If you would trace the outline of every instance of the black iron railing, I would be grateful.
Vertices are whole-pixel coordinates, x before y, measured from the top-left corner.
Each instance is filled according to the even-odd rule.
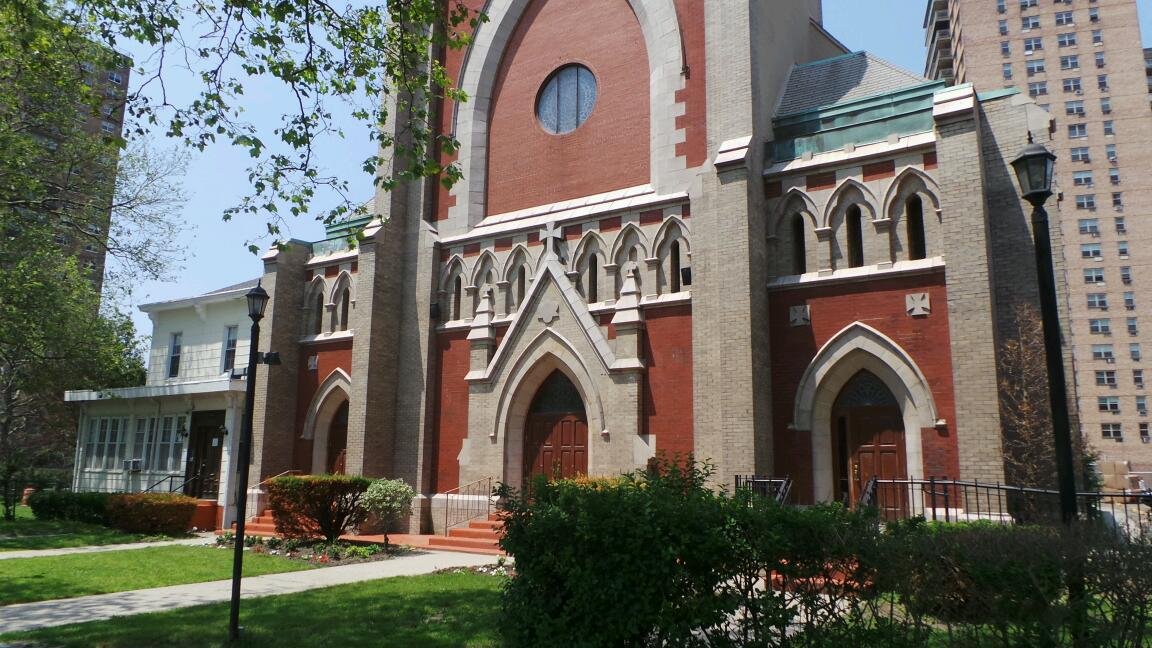
[[[491,512],[493,485],[493,477],[486,477],[456,488],[446,491],[444,534],[446,535],[451,528],[481,517],[487,519]]]
[[[753,475],[735,475],[735,490],[747,489],[759,496],[773,499],[780,504],[786,504],[792,484],[791,478],[786,476],[782,478]]]
[[[862,506],[875,507],[887,521],[923,516],[926,520],[949,522],[982,520],[1005,523],[1055,524],[1061,522],[1059,491],[997,484],[941,479],[873,479],[865,485],[858,503]],[[1131,537],[1152,537],[1152,491],[1113,491],[1077,492],[1078,508],[1086,518],[1099,520]]]

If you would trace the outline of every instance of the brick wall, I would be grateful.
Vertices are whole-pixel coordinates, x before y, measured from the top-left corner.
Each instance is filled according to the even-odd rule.
[[[924,467],[923,473],[913,466],[914,476],[959,476],[959,462],[955,433],[951,424],[954,419],[954,406],[948,304],[943,271],[930,274],[877,279],[866,283],[840,283],[775,292],[770,297],[770,329],[773,342],[771,368],[773,391],[772,411],[775,447],[775,474],[791,476],[795,481],[794,493],[803,500],[812,494],[812,464],[810,431],[790,431],[797,388],[805,370],[820,348],[841,329],[859,320],[895,341],[919,367],[930,385],[938,415],[951,423],[943,433],[929,427],[921,430]],[[933,310],[928,317],[914,318],[906,315],[905,295],[911,292],[928,292]],[[811,326],[794,326],[789,324],[789,307],[806,303],[810,306]]]
[[[493,94],[489,135],[487,213],[500,213],[641,184],[649,182],[649,67],[643,34],[627,0],[583,0],[578,3],[534,2],[526,11],[510,41]],[[569,134],[556,135],[544,131],[535,117],[536,97],[547,77],[559,67],[576,61],[588,67],[595,75],[599,86],[596,104],[586,123]]]
[[[437,393],[433,403],[434,417],[432,426],[436,443],[433,459],[433,480],[431,492],[443,492],[459,485],[459,469],[458,456],[468,431],[468,410],[469,386],[463,377],[469,372],[470,354],[470,345],[467,340],[468,330],[441,333],[438,338],[440,356],[438,366],[440,371],[437,381]]]
[[[643,389],[644,434],[656,434],[656,448],[659,453],[687,455],[693,452],[692,361],[692,313],[690,303],[679,306],[646,310],[643,355],[647,368]]]
[[[353,343],[351,338],[328,343],[313,345],[306,345],[301,348],[300,356],[304,361],[299,364],[297,388],[296,428],[293,436],[294,444],[293,469],[311,472],[313,444],[311,439],[302,439],[301,435],[309,408],[318,388],[337,367],[352,376],[352,355]],[[313,355],[317,356],[317,370],[313,371],[308,370],[307,358]]]

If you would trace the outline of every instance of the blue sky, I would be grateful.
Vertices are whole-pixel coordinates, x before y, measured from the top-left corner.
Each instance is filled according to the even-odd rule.
[[[178,280],[166,283],[143,281],[136,285],[130,306],[138,331],[149,335],[151,328],[148,318],[136,310],[137,304],[192,296],[262,274],[262,262],[246,250],[246,242],[260,237],[264,231],[264,218],[248,215],[223,223],[221,214],[247,192],[245,170],[250,159],[243,151],[222,143],[192,157],[184,183],[189,197],[181,215],[181,227],[172,234],[171,244],[184,250],[187,260],[175,274]],[[921,73],[924,57],[922,22],[924,0],[824,0],[824,25],[852,50],[866,49],[915,73]],[[371,147],[366,130],[353,123],[347,140],[329,139],[318,146],[326,169],[358,183],[365,201],[372,194],[370,179],[358,166]],[[280,110],[280,95],[273,84],[249,83],[246,92],[246,114],[255,123],[274,125]],[[323,239],[323,228],[310,216],[291,220],[285,235],[306,240]],[[1138,0],[1142,19],[1152,8],[1152,0]],[[1149,20],[1141,20],[1145,43],[1150,42]],[[168,82],[169,89],[178,93],[183,84]],[[332,198],[319,196],[316,205],[327,205]]]

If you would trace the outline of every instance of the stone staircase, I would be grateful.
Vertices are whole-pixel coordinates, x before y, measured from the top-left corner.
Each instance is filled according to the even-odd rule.
[[[247,521],[245,527],[245,534],[250,535],[268,537],[273,537],[277,535],[273,515],[271,509],[265,509],[261,514]],[[234,531],[235,525],[232,526]]]
[[[449,531],[447,536],[432,536],[428,538],[428,547],[434,549],[455,550],[496,555],[503,554],[498,544],[502,533],[504,523],[497,515],[490,515],[488,519],[472,520],[464,527],[453,528]]]

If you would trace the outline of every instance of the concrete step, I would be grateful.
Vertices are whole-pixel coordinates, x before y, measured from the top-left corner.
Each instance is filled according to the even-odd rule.
[[[495,529],[499,529],[503,527],[503,520],[495,520],[489,519],[487,520],[473,520],[468,522],[469,528],[477,529],[482,528]]]
[[[429,538],[428,542],[430,548],[440,549],[441,548],[456,548],[460,550],[467,550],[478,549],[499,551],[498,544],[492,540],[488,540],[437,536]]]
[[[498,541],[500,537],[499,530],[488,528],[456,528],[449,531],[449,537],[467,538],[474,539],[480,539],[494,541]]]

